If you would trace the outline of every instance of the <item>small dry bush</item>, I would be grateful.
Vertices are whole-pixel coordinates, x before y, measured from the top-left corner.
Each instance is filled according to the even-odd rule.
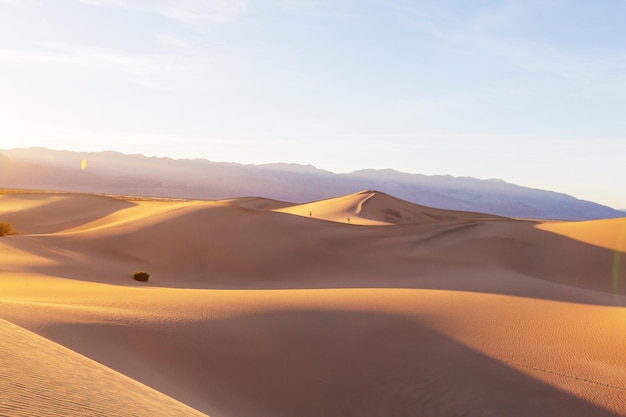
[[[13,230],[13,227],[11,223],[6,223],[0,222],[0,236],[13,235],[18,234],[18,232]]]
[[[147,272],[143,271],[137,271],[133,274],[133,278],[138,281],[144,282],[148,281],[149,277],[149,275]]]

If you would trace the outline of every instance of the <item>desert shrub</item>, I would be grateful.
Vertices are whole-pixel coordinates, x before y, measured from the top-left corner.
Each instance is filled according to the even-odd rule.
[[[147,272],[143,271],[136,271],[135,273],[134,271],[133,277],[135,280],[144,282],[148,281],[149,275]]]
[[[19,233],[15,231],[14,231],[11,223],[6,223],[0,222],[0,236],[13,235]]]

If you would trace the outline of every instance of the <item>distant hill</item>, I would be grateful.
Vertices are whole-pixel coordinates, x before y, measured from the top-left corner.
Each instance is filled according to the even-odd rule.
[[[511,217],[575,220],[624,217],[624,212],[592,202],[577,199],[566,194],[523,187],[496,179],[482,180],[468,177],[434,176],[404,173],[389,169],[383,170],[366,169],[347,174],[338,174],[308,166],[289,164],[246,165],[235,163],[214,162],[204,159],[174,159],[128,155],[112,151],[92,153],[48,150],[44,148],[0,150],[0,187],[29,188],[69,191],[205,199],[222,199],[246,196],[261,196],[273,199],[301,203],[345,195],[369,189],[375,189],[421,205],[445,209],[478,212]],[[81,168],[82,160],[86,160],[86,169]]]

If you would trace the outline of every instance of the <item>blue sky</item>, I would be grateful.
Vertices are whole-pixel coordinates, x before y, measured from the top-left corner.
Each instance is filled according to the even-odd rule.
[[[297,162],[342,173],[364,168],[391,168],[406,172],[502,179],[522,185],[559,191],[619,208],[626,208],[626,71],[626,2],[619,0],[575,1],[457,1],[167,0],[0,0],[0,148],[39,146],[80,151],[115,150],[127,153],[248,163]]]

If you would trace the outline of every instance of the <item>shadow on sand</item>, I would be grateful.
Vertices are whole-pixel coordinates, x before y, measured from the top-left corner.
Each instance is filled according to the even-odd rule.
[[[47,336],[79,352],[213,416],[302,417],[339,416],[352,417],[477,416],[540,417],[544,416],[595,417],[617,415],[556,388],[457,342],[421,324],[403,317],[385,314],[337,311],[290,311],[279,313],[261,313],[233,318],[182,324],[158,324],[130,328],[117,325],[59,325],[46,328]],[[562,375],[555,379],[581,390],[603,390],[602,397],[616,405],[626,392],[623,387],[601,387],[593,382]]]

